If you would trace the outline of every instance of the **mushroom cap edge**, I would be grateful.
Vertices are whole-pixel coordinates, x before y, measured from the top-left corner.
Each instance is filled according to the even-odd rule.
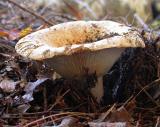
[[[113,21],[72,21],[74,22],[69,22],[56,25],[52,27],[40,30],[36,32],[30,34],[23,38],[19,40],[15,47],[16,50],[18,54],[22,55],[23,57],[27,57],[34,60],[41,60],[51,58],[55,56],[67,55],[71,55],[74,53],[76,53],[86,51],[90,51],[92,52],[104,49],[111,48],[115,48],[113,47],[120,48],[136,47],[140,47],[144,48],[145,46],[144,42],[139,32],[135,28],[131,27],[125,26],[122,24]],[[76,22],[78,24],[87,22],[90,23],[103,23],[104,26],[105,22],[106,22],[106,26],[103,27],[107,27],[107,22],[112,23],[113,23],[113,26],[110,27],[114,27],[114,23],[119,25],[119,27],[117,29],[125,29],[129,30],[126,32],[122,32],[121,36],[117,31],[115,31],[115,35],[114,35],[110,37],[104,38],[100,40],[89,43],[78,44],[66,45],[60,47],[56,47],[50,46],[44,43],[42,43],[36,40],[35,35],[36,37],[42,35],[39,33],[47,32],[60,25],[64,25],[68,23],[71,24]],[[44,41],[46,40],[42,40],[40,41]],[[112,34],[114,33],[109,33]]]

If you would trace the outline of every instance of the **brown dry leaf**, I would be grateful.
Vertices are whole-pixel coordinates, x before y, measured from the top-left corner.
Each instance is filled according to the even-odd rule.
[[[0,30],[0,37],[7,37],[8,39],[9,35],[8,32],[4,31],[5,30]]]
[[[17,82],[15,82],[12,80],[5,78],[7,79],[3,79],[0,83],[0,88],[5,92],[9,92],[7,93],[12,92],[14,91],[17,84]]]
[[[7,30],[0,30],[0,37],[6,37],[10,40],[14,40],[20,38],[21,38],[32,32],[32,28],[30,26],[26,28],[21,30],[20,32],[18,29],[13,29],[9,31]]]
[[[132,117],[131,117],[129,112],[124,108],[124,106],[119,107],[121,108],[116,109],[115,104],[106,112],[101,114],[99,118],[93,122],[91,122],[89,123],[90,127],[120,127],[118,126],[122,127],[120,126],[125,127],[131,127],[130,121],[131,122],[132,121]]]
[[[9,31],[5,30],[0,30],[0,37],[6,37],[10,40],[14,40],[18,38],[19,38],[19,30],[14,29]]]
[[[132,118],[129,112],[122,106],[116,110],[112,110],[110,116],[110,118],[106,121],[117,122],[128,122],[132,121]]]

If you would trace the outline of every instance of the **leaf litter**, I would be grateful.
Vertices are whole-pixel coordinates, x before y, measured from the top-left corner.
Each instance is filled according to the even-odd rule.
[[[54,70],[50,70],[42,63],[38,63],[22,57],[17,54],[14,49],[14,46],[20,38],[32,32],[47,26],[42,20],[27,16],[24,11],[21,11],[17,8],[13,8],[19,12],[17,13],[22,13],[22,15],[11,15],[4,11],[6,17],[3,21],[6,25],[4,29],[0,29],[0,108],[0,125],[26,126],[24,127],[34,126],[75,127],[130,127],[135,126],[139,127],[144,126],[148,127],[151,126],[159,127],[160,105],[160,93],[160,50],[156,48],[156,44],[159,40],[151,34],[144,35],[144,39],[147,46],[146,49],[127,49],[119,60],[115,64],[112,68],[109,73],[104,76],[105,95],[101,104],[98,104],[88,91],[89,90],[84,91],[79,88],[79,82],[75,80],[67,80],[56,75],[52,78]],[[74,15],[78,19],[83,19],[83,14],[70,3],[67,3],[70,15]],[[62,14],[57,14],[60,18],[54,23],[58,23],[72,20],[67,17]],[[14,23],[16,18],[20,25],[17,27]],[[51,13],[49,9],[45,9],[46,13]],[[10,18],[12,21],[6,20]],[[24,16],[30,17],[28,19]]]

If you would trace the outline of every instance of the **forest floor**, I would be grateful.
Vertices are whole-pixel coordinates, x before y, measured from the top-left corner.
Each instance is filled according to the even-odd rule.
[[[80,12],[73,7],[69,6],[74,15],[56,13],[52,14],[51,10],[39,8],[35,11],[28,9],[20,4],[12,2],[12,0],[7,0],[8,2],[4,2],[0,1],[0,70],[0,126],[23,126],[27,127],[34,126],[49,126],[66,127],[66,125],[73,127],[133,127],[131,126],[140,127],[160,127],[160,50],[156,45],[160,40],[160,36],[154,33],[154,31],[150,32],[146,31],[144,27],[141,33],[144,39],[146,45],[146,49],[127,49],[111,69],[104,77],[104,89],[105,91],[103,99],[101,103],[97,103],[88,90],[77,90],[77,86],[80,85],[78,81],[74,80],[67,80],[63,78],[52,79],[53,70],[49,70],[46,66],[38,66],[35,61],[23,57],[17,54],[14,47],[20,38],[24,37],[26,35],[39,30],[59,23],[76,20],[80,18]],[[52,16],[52,19],[45,18]]]

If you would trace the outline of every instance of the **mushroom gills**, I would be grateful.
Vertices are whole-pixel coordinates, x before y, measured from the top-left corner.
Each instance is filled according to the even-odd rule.
[[[76,53],[69,57],[65,55],[63,56],[56,56],[52,58],[48,59],[45,60],[46,64],[47,64],[52,68],[58,73],[62,76],[66,78],[74,78],[83,79],[86,74],[86,69],[88,74],[88,75],[92,74],[96,72],[97,80],[98,78],[96,85],[95,83],[95,88],[93,88],[92,87],[91,92],[96,99],[97,97],[97,101],[101,101],[100,100],[103,95],[103,86],[102,77],[105,73],[109,71],[109,70],[113,65],[116,61],[121,55],[125,48],[107,48],[109,49],[105,49],[97,51],[91,52],[93,51],[85,51],[82,53]]]

